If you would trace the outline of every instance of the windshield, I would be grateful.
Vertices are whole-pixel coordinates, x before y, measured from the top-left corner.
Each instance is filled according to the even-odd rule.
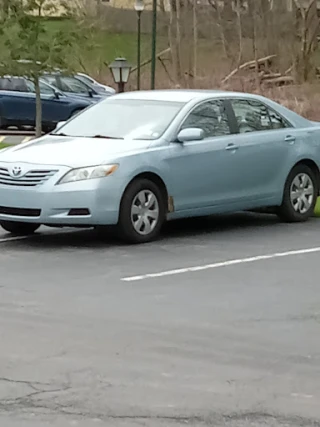
[[[101,137],[122,139],[126,138],[135,139],[153,140],[159,138],[165,131],[184,104],[177,102],[146,100],[130,99],[122,99],[108,98],[108,99],[93,106],[74,118],[70,122],[56,130],[53,134],[63,134],[68,136],[87,137]]]
[[[87,77],[88,76],[80,75],[78,74],[76,78],[89,85],[95,84],[96,83]]]
[[[47,82],[53,86],[58,87],[61,91],[65,92],[81,94],[88,94],[89,89],[83,82],[76,79],[72,77],[58,76],[46,76],[48,75],[44,76],[44,77]]]

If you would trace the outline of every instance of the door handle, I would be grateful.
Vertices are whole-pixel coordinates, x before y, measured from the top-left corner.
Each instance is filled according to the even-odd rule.
[[[239,146],[234,144],[228,144],[225,149],[227,150],[225,151],[234,151],[239,149]]]
[[[288,142],[292,144],[296,141],[296,137],[292,136],[293,135],[289,135],[285,137],[285,142]]]

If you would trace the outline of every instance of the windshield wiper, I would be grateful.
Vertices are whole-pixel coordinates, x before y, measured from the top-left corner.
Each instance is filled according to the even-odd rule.
[[[57,136],[66,136],[64,137],[70,136],[64,133],[50,133],[50,135]]]
[[[95,135],[93,136],[88,137],[91,138],[96,138],[109,139],[113,139],[122,140],[125,138],[119,137],[108,136],[102,135]]]

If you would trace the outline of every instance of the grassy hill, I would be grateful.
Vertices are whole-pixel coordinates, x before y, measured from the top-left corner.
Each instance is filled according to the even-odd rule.
[[[121,56],[127,58],[135,67],[136,63],[137,34],[133,33],[115,33],[105,30],[93,29],[88,33],[90,49],[79,49],[78,56],[69,60],[77,64],[80,62],[88,73],[97,76],[105,76],[108,72],[105,63],[109,63],[117,57]],[[46,24],[50,35],[54,36],[54,33],[66,27],[71,28],[76,25],[73,21],[61,19],[47,20]],[[142,34],[141,47],[142,60],[150,58],[151,49],[151,39],[150,35]],[[159,37],[158,43],[160,50],[166,43],[166,39]]]

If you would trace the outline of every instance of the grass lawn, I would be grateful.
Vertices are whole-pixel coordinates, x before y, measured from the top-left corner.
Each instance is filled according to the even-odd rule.
[[[320,217],[320,196],[319,198],[318,196],[317,201],[315,208],[315,216]]]
[[[117,57],[124,57],[130,61],[135,67],[136,63],[137,36],[136,33],[113,33],[109,31],[96,29],[91,31],[89,38],[90,49],[86,48],[79,50],[82,62],[88,72],[96,74],[103,70],[107,70],[103,62],[110,63]],[[46,22],[48,34],[53,36],[55,32],[68,28],[72,29],[72,25],[76,25],[72,20],[49,20]],[[141,41],[141,51],[142,61],[151,57],[151,39],[150,35],[142,34]],[[168,44],[165,37],[158,37],[158,51]],[[75,63],[78,63],[77,58],[74,58]]]
[[[0,144],[0,150],[4,148],[6,148],[12,145],[9,144],[1,143]]]

